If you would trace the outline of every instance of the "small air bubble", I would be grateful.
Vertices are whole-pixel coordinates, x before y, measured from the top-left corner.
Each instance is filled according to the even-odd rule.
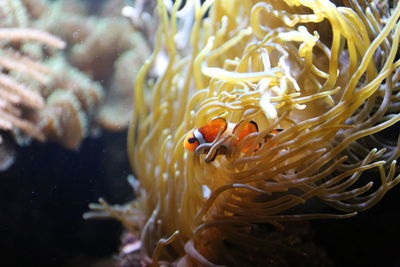
[[[78,39],[80,35],[78,31],[75,31],[75,33],[74,31],[72,35],[73,39]]]

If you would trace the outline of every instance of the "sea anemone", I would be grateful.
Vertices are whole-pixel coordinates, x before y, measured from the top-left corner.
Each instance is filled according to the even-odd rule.
[[[400,116],[400,62],[398,58],[400,3],[395,8],[384,2],[346,0],[333,2],[326,0],[272,0],[268,1],[244,0],[186,1],[185,5],[179,0],[169,6],[158,0],[160,23],[153,54],[145,63],[137,77],[134,102],[135,106],[129,136],[129,154],[134,173],[140,182],[138,198],[123,211],[107,210],[120,218],[131,232],[140,232],[142,262],[148,264],[166,262],[191,266],[242,265],[264,260],[273,246],[278,246],[274,229],[284,227],[287,222],[330,218],[347,218],[376,204],[386,192],[400,182],[396,160],[400,154],[400,142],[395,143],[380,132],[388,128],[393,133]],[[183,142],[189,132],[206,124],[215,117],[222,117],[232,124],[254,121],[260,129],[237,142],[241,129],[207,144],[207,150],[192,152],[185,149]],[[160,71],[154,73],[154,65],[166,58],[167,66]],[[224,145],[226,153],[219,153],[212,162],[210,155]],[[328,213],[313,202],[331,207]],[[269,135],[272,129],[283,129],[278,134]]]

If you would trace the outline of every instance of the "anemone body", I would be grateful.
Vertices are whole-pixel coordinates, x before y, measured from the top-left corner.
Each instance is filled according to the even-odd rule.
[[[376,204],[386,192],[400,182],[396,160],[399,156],[399,143],[384,139],[379,132],[392,127],[400,120],[399,110],[400,62],[398,58],[400,4],[391,8],[388,3],[377,6],[374,2],[360,1],[295,0],[275,1],[232,1],[224,0],[188,1],[180,10],[181,0],[169,8],[160,0],[158,4],[160,23],[153,54],[143,66],[137,78],[135,90],[135,108],[129,136],[129,151],[134,172],[140,182],[140,196],[132,206],[132,210],[143,219],[126,223],[140,231],[143,260],[149,264],[165,261],[183,265],[210,266],[215,264],[234,265],[253,263],[265,258],[266,251],[273,243],[265,225],[280,227],[289,221],[330,218],[347,218]],[[222,117],[234,124],[244,121],[255,121],[260,129],[237,143],[240,130],[210,144],[205,153],[195,153],[185,150],[183,141],[187,133],[206,124],[215,117]],[[308,203],[312,200],[334,208],[338,213],[326,213]],[[149,74],[159,61],[166,59],[167,65],[154,79]],[[210,164],[207,158],[223,144],[228,148],[227,153],[219,154]],[[265,136],[276,128],[284,130],[265,141]]]

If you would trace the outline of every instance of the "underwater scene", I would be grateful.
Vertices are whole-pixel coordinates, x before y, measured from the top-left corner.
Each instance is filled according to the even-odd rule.
[[[397,242],[400,238],[400,166],[397,162],[400,155],[400,0],[48,0],[0,0],[0,266],[115,267],[160,266],[196,267],[205,266],[400,266]]]

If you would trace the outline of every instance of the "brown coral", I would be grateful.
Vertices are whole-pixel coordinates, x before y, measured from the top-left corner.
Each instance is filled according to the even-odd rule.
[[[0,4],[0,41],[2,39],[0,64],[3,70],[0,80],[1,112],[0,129],[14,132],[19,129],[40,141],[48,140],[58,142],[71,149],[77,149],[92,127],[99,125],[107,129],[115,131],[126,129],[132,108],[132,92],[134,75],[149,54],[148,43],[126,18],[122,17],[121,10],[125,5],[126,1],[107,1],[99,12],[101,16],[91,15],[86,5],[80,1],[21,0],[14,1],[3,0]],[[62,53],[55,50],[67,47]],[[65,42],[55,36],[61,37]]]
[[[23,114],[24,109],[39,110],[45,106],[45,101],[39,92],[40,88],[30,88],[30,84],[22,80],[31,79],[37,82],[39,86],[48,86],[49,78],[51,72],[49,68],[12,47],[23,42],[35,41],[47,46],[60,49],[65,47],[65,43],[59,39],[45,32],[39,30],[26,28],[2,28],[0,31],[0,39],[4,40],[2,50],[2,56],[0,63],[3,71],[0,75],[0,94],[2,97],[2,106],[1,115],[3,122],[1,127],[5,130],[11,130],[15,128],[21,129],[29,135],[34,137],[42,141],[45,139],[38,126],[28,120],[20,118]]]
[[[104,101],[99,108],[96,120],[99,125],[107,129],[115,131],[126,129],[132,107],[131,101],[133,84],[135,74],[149,54],[148,44],[141,34],[133,28],[128,19],[122,17],[121,11],[127,1],[107,1],[99,12],[102,16],[88,16],[88,12],[77,2],[78,12],[71,12],[73,3],[65,0],[52,3],[48,2],[47,7],[42,9],[41,13],[36,10],[37,21],[35,25],[43,29],[66,39],[70,47],[67,56],[72,64],[95,80],[100,82],[106,89]]]
[[[1,44],[0,51],[1,55],[0,64],[1,68],[0,79],[0,129],[12,132],[17,140],[21,140],[19,129],[27,136],[31,136],[40,141],[51,140],[58,142],[71,149],[77,149],[85,136],[87,136],[91,119],[94,115],[97,106],[103,96],[103,89],[100,83],[95,82],[78,69],[71,66],[64,58],[62,52],[57,51],[66,47],[66,42],[42,29],[38,29],[40,20],[35,20],[50,7],[46,1],[5,1],[0,2],[0,11],[1,21],[0,36]]]

